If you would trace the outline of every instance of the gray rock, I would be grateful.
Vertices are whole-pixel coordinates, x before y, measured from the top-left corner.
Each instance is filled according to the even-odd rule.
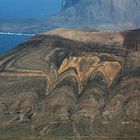
[[[116,30],[121,29],[119,30],[139,28],[140,26],[140,21],[139,23],[140,15],[140,0],[65,0],[63,1],[62,2],[62,11],[52,17],[50,17],[49,22],[52,20],[52,21],[58,23],[56,24],[60,26],[75,27],[84,27],[95,28]]]

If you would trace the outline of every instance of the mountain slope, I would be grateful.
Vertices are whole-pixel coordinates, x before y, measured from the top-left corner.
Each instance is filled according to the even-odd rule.
[[[73,0],[64,0],[64,6],[62,7],[62,11],[54,16],[55,17],[50,17],[50,21],[51,19],[54,23],[56,20],[57,25],[63,26],[80,27],[100,28],[107,29],[125,29],[130,28],[128,29],[135,28],[139,28],[140,26],[140,20],[139,22],[140,16],[140,0],[80,0],[73,2]]]
[[[138,140],[140,132],[140,62],[140,30],[129,31],[125,32],[108,32],[88,30],[61,29],[38,35],[27,41],[0,58],[0,138],[13,140],[18,139],[24,139],[28,140],[32,139],[39,140],[45,139],[54,140],[71,140],[86,139],[90,140],[109,139],[134,139]]]
[[[4,22],[0,22],[0,31],[5,32],[19,32],[38,33],[61,27],[85,28],[99,29],[110,30],[120,30],[133,29],[140,28],[140,0],[63,0],[62,3],[62,8],[59,12],[45,20],[28,21],[28,20],[24,22],[15,21],[17,22],[10,21]]]

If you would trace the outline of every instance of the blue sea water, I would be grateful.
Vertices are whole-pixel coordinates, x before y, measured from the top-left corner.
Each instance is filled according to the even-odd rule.
[[[31,39],[31,35],[25,35],[11,34],[0,34],[0,54],[2,54],[10,50],[15,47],[19,44],[29,39],[30,37]]]

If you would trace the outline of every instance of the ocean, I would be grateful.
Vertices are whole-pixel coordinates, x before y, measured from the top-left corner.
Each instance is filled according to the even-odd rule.
[[[1,33],[0,31],[0,55],[10,50],[15,47],[19,44],[26,41],[27,40],[33,36],[32,34],[26,34],[12,33]]]

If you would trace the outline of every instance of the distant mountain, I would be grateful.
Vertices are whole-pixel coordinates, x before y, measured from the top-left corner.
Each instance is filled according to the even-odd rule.
[[[110,29],[130,29],[139,28],[140,26],[140,0],[63,0],[62,5],[62,9],[59,13],[54,16],[50,17],[49,21],[53,21],[53,23],[56,23],[61,26],[82,27]]]
[[[48,19],[40,21],[40,20],[31,23],[31,21],[30,21],[25,24],[25,22],[22,24],[18,22],[13,22],[15,23],[10,24],[10,22],[6,23],[0,23],[0,31],[14,31],[16,32],[21,31],[19,32],[37,33],[42,32],[60,27],[64,27],[85,28],[103,29],[108,30],[122,30],[135,29],[140,28],[140,0],[62,0],[62,7],[60,11],[54,15],[49,17]]]
[[[35,34],[49,30],[53,29],[54,28],[58,28],[56,27],[53,25],[53,27],[50,23],[49,26],[47,22],[46,24],[46,20],[39,20],[27,19],[23,20],[15,19],[13,20],[1,20],[0,23],[0,32],[4,32],[8,33],[6,32],[19,33],[24,33],[33,34],[31,33]]]

